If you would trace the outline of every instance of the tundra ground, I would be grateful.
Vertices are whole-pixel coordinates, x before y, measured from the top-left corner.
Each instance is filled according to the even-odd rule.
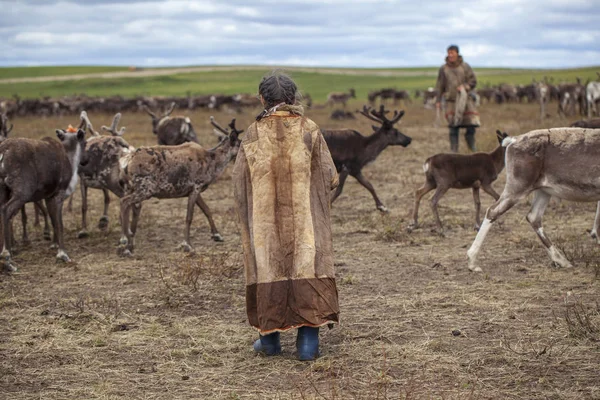
[[[231,167],[203,195],[226,242],[212,243],[206,218],[196,209],[192,238],[195,254],[184,254],[176,248],[183,238],[186,199],[146,201],[143,206],[134,258],[119,258],[116,252],[119,237],[118,200],[113,196],[107,233],[94,228],[102,212],[102,192],[90,190],[90,238],[78,239],[81,195],[76,190],[73,212],[65,212],[65,239],[72,264],[58,264],[39,228],[32,229],[30,246],[20,246],[14,260],[20,267],[18,273],[0,275],[0,398],[13,399],[268,399],[600,399],[600,247],[589,236],[596,205],[554,201],[545,215],[545,230],[576,264],[572,270],[555,269],[525,218],[528,207],[526,200],[513,208],[492,229],[480,255],[484,273],[474,274],[467,269],[466,252],[474,238],[474,208],[470,190],[450,190],[440,202],[440,215],[447,232],[443,238],[430,231],[435,225],[429,206],[430,194],[423,199],[420,212],[421,229],[407,233],[415,191],[424,181],[422,165],[427,156],[449,150],[447,128],[433,128],[434,112],[411,104],[399,128],[414,139],[409,148],[388,148],[364,172],[391,213],[381,215],[368,192],[351,177],[333,207],[332,218],[342,324],[321,333],[321,358],[312,363],[297,362],[293,354],[295,333],[282,334],[284,354],[270,359],[254,354],[251,347],[258,334],[246,322],[242,257],[233,199]],[[481,151],[494,149],[496,128],[515,135],[540,127],[563,126],[572,121],[552,117],[540,124],[536,105],[484,105],[480,108],[483,125],[476,138]],[[41,137],[79,121],[75,117],[15,119],[12,136]],[[156,144],[147,114],[124,114],[125,139],[135,146]],[[371,122],[358,115],[355,121],[339,122],[328,120],[330,109],[316,108],[307,112],[322,128],[350,127],[369,134]],[[189,114],[202,144],[209,148],[216,144],[206,110]],[[237,115],[220,112],[213,114],[223,126],[235,115],[241,128],[252,122],[255,111]],[[110,122],[110,115],[89,115],[96,127]],[[482,192],[482,213],[493,201]],[[503,172],[494,186],[501,193],[505,176]],[[19,238],[20,219],[13,224]],[[467,150],[461,132],[461,151]],[[33,220],[33,208],[29,205],[29,221]]]

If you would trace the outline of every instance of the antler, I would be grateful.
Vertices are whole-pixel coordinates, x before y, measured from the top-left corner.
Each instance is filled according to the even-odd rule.
[[[371,107],[364,105],[363,108],[363,110],[357,110],[360,114],[371,120],[379,123],[383,123],[384,122],[380,119],[370,114],[373,112],[373,111]]]
[[[81,122],[78,128],[81,129],[89,129],[90,133],[94,136],[99,136],[99,133],[94,130],[92,125],[87,115],[86,111],[82,111],[80,117]]]
[[[151,111],[147,105],[143,104],[142,107],[142,109],[154,119],[156,119],[156,117],[155,113]]]
[[[117,113],[114,117],[110,128],[106,126],[101,126],[102,130],[109,132],[114,136],[122,136],[124,133],[126,129],[125,127],[120,127],[122,128],[118,131],[117,132],[117,127],[119,122],[121,118],[121,113]]]
[[[164,114],[163,117],[166,117],[170,115],[173,111],[176,105],[176,102],[172,102],[170,106]]]
[[[383,104],[380,107],[379,111],[371,110],[371,114],[372,114],[377,118],[381,119],[382,122],[386,122],[392,124],[392,125],[399,121],[405,113],[402,109],[399,113],[396,109],[391,119],[388,119],[385,115],[385,114],[390,111],[386,111]]]
[[[237,133],[238,134],[242,133],[245,130],[238,130],[235,126],[236,120],[234,117],[228,126],[232,129],[232,131]]]
[[[211,124],[219,131],[227,135],[229,135],[230,132],[226,129],[219,125],[215,120],[213,116],[211,116],[210,119]],[[235,119],[233,119],[232,123],[235,124]],[[231,128],[231,123],[230,126]],[[233,129],[235,129],[234,127]]]

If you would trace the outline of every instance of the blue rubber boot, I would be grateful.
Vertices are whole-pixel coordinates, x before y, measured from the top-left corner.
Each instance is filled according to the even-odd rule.
[[[315,359],[319,357],[319,328],[309,327],[306,326],[298,328],[296,344],[297,350],[297,356],[299,360],[304,361],[310,361]]]
[[[267,356],[272,356],[277,355],[281,353],[280,334],[279,332],[275,332],[267,335],[261,335],[260,338],[255,341],[253,346],[256,353],[262,353]]]

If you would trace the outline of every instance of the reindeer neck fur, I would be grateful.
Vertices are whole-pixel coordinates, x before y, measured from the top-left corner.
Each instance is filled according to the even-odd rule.
[[[497,173],[499,173],[504,169],[505,165],[505,159],[506,147],[501,144],[496,148],[492,152],[488,153],[492,159],[493,164]]]
[[[75,189],[78,181],[78,169],[81,158],[81,147],[78,142],[76,145],[75,151],[67,154],[68,159],[71,166],[71,171],[72,175],[65,193],[67,197],[71,195]]]
[[[366,163],[373,162],[382,151],[389,145],[389,141],[386,134],[386,130],[383,126],[371,135],[366,138],[365,145],[365,151],[363,152]]]
[[[232,148],[229,137],[215,147],[207,151],[210,161],[208,165],[208,168],[212,177],[211,182],[217,179],[222,173],[232,158]]]

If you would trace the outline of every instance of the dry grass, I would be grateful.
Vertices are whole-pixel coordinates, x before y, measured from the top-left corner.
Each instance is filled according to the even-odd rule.
[[[440,214],[447,232],[444,238],[429,232],[435,225],[426,200],[421,211],[422,227],[409,234],[405,229],[412,209],[414,191],[424,180],[421,166],[426,157],[448,148],[447,129],[432,127],[433,113],[416,105],[408,108],[401,128],[415,140],[408,149],[389,148],[365,172],[392,213],[380,216],[369,193],[351,178],[332,211],[342,324],[321,334],[323,357],[312,363],[299,363],[293,356],[295,336],[291,333],[282,335],[284,354],[270,359],[255,355],[250,347],[257,334],[246,323],[244,281],[240,243],[235,218],[230,172],[204,193],[226,242],[213,243],[203,215],[197,211],[192,240],[197,253],[189,255],[175,250],[182,237],[186,200],[151,200],[144,203],[134,259],[121,259],[115,254],[119,235],[117,200],[111,204],[109,232],[92,229],[89,239],[75,239],[80,225],[79,212],[66,213],[65,224],[71,265],[57,264],[39,229],[33,229],[31,246],[22,249],[15,258],[20,272],[0,277],[0,398],[21,399],[176,399],[199,398],[232,399],[599,399],[599,249],[586,232],[593,222],[594,204],[553,203],[545,215],[545,230],[578,266],[571,270],[554,270],[525,217],[528,206],[525,202],[513,208],[491,232],[480,256],[484,274],[470,274],[466,267],[466,249],[476,235],[472,230],[474,210],[470,191],[450,191],[441,201]],[[517,135],[537,127],[563,125],[567,122],[553,118],[541,124],[535,120],[537,108],[525,105],[482,106],[483,128],[477,132],[478,144],[483,151],[493,149],[495,128]],[[16,119],[14,135],[40,137],[76,121],[72,118]],[[126,139],[134,146],[154,143],[147,115],[125,114],[122,120],[127,127]],[[352,126],[367,133],[371,122],[359,119],[350,123],[328,121],[329,110],[312,110],[308,114],[323,127]],[[206,111],[190,114],[202,143],[214,144]],[[90,227],[100,218],[102,195],[90,190]],[[237,116],[240,127],[252,122],[252,112]],[[96,125],[108,122],[110,116],[90,116]],[[221,112],[215,115],[223,123],[232,116]],[[504,174],[494,185],[499,192],[504,182]],[[483,209],[493,200],[482,194]],[[79,206],[80,194],[76,194],[75,211]]]

